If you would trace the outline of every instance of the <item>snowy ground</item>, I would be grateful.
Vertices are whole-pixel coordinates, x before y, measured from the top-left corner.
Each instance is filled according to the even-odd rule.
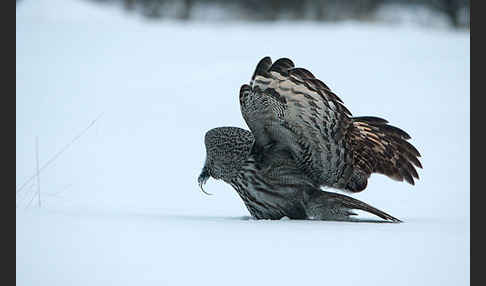
[[[102,114],[98,121],[43,171],[40,176],[42,207],[37,207],[35,180],[30,181],[17,193],[16,268],[17,285],[317,285],[469,285],[469,200],[470,196],[469,165],[469,60],[469,32],[442,29],[350,23],[320,25],[308,23],[248,24],[149,22],[116,8],[75,0],[24,0],[16,6],[16,182],[18,190],[36,170],[35,141],[38,136],[40,167],[46,163]],[[205,188],[214,196],[207,197],[199,191],[196,180],[204,161],[203,135],[206,131],[217,126],[246,127],[239,111],[238,91],[241,84],[248,81],[257,61],[265,55],[292,58],[297,65],[308,68],[339,95],[354,115],[373,115],[383,117],[411,134],[413,144],[421,151],[424,168],[415,187],[378,175],[372,176],[366,191],[354,196],[405,221],[401,224],[346,223],[305,221],[257,221],[249,219],[246,209],[231,187],[219,181],[209,181]]]

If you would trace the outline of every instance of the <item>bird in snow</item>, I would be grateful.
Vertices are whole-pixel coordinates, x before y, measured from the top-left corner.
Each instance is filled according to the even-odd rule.
[[[407,141],[410,137],[404,130],[388,124],[387,120],[372,116],[353,117],[340,98],[325,84],[306,69],[296,67],[289,58],[281,58],[272,63],[271,57],[264,57],[257,65],[249,84],[241,85],[239,98],[241,113],[250,130],[234,127],[220,127],[209,130],[205,135],[206,160],[198,181],[201,189],[210,177],[226,182],[235,189],[252,216],[257,219],[277,219],[281,218],[350,221],[357,221],[355,209],[376,215],[386,221],[396,222],[400,220],[361,201],[346,195],[322,190],[322,187],[332,188],[351,193],[361,192],[366,188],[368,179],[372,173],[380,173],[398,181],[406,181],[414,186],[414,180],[419,178],[416,167],[423,168],[419,160],[420,154],[416,148]]]

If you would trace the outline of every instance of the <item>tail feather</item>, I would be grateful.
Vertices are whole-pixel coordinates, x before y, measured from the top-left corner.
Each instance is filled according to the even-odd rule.
[[[390,222],[402,222],[401,220],[364,202],[342,194],[323,191],[318,191],[313,194],[306,206],[306,212],[310,219],[331,220],[359,221],[363,221],[361,219],[353,218],[351,217],[356,215],[352,210],[361,210],[379,217]]]
[[[355,209],[365,211],[369,213],[377,216],[385,220],[387,220],[395,222],[403,222],[400,220],[390,215],[385,212],[378,209],[370,205],[359,200],[355,199],[351,197],[336,193],[330,193],[332,194],[334,198],[339,200],[343,207],[350,209]]]

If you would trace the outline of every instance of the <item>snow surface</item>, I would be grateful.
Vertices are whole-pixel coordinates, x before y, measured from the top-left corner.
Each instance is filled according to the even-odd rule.
[[[75,0],[23,0],[16,7],[16,180],[17,190],[36,172],[35,141],[38,136],[40,167],[64,150],[40,175],[42,207],[37,207],[35,180],[30,181],[17,193],[16,230],[16,285],[389,285],[468,285],[470,281],[469,206],[470,192],[469,167],[470,41],[468,31],[357,23],[323,24],[278,22],[274,24],[151,22],[113,7]],[[411,135],[413,144],[421,151],[424,169],[419,171],[420,179],[415,186],[393,181],[381,175],[372,175],[366,191],[354,196],[405,221],[401,224],[379,224],[284,220],[260,221],[249,219],[247,210],[232,188],[222,182],[210,180],[205,188],[214,196],[206,196],[199,191],[196,180],[205,158],[203,136],[208,129],[220,126],[246,127],[239,110],[238,91],[241,84],[248,81],[258,60],[266,55],[292,58],[298,66],[306,67],[333,89],[355,116],[373,115],[385,118]],[[86,132],[82,133],[101,113],[99,120]]]

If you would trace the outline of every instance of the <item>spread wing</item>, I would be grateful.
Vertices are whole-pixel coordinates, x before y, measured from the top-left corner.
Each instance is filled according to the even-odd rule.
[[[368,177],[373,173],[378,173],[383,174],[395,180],[400,181],[404,180],[413,185],[414,185],[414,178],[419,179],[416,167],[423,168],[418,158],[421,156],[418,150],[411,144],[407,140],[411,138],[406,132],[399,128],[388,124],[388,121],[377,117],[352,117],[353,123],[348,134],[348,138],[353,150],[354,172],[347,186],[347,189],[354,192],[362,191],[366,186]]]
[[[258,64],[249,84],[242,85],[240,92],[240,104],[242,115],[255,138],[252,153],[270,155],[266,150],[285,150],[291,153],[299,169],[317,185],[328,186],[348,191],[359,192],[366,188],[368,177],[373,173],[381,173],[393,179],[414,184],[414,178],[419,179],[415,167],[422,167],[418,158],[420,154],[414,146],[406,141],[411,137],[401,129],[387,124],[386,120],[376,117],[353,117],[336,94],[325,84],[304,68],[296,68],[291,59],[281,58],[273,63],[269,57],[264,57]]]
[[[294,64],[290,59],[284,58],[279,59],[273,63],[269,57],[265,57],[258,63],[249,85],[245,84],[240,88],[240,106],[243,117],[255,137],[254,150],[262,152],[269,146],[285,149],[291,152],[300,169],[304,172],[317,184],[339,188],[344,188],[352,172],[352,149],[345,137],[352,123],[351,114],[329,87],[304,68],[295,68]]]

